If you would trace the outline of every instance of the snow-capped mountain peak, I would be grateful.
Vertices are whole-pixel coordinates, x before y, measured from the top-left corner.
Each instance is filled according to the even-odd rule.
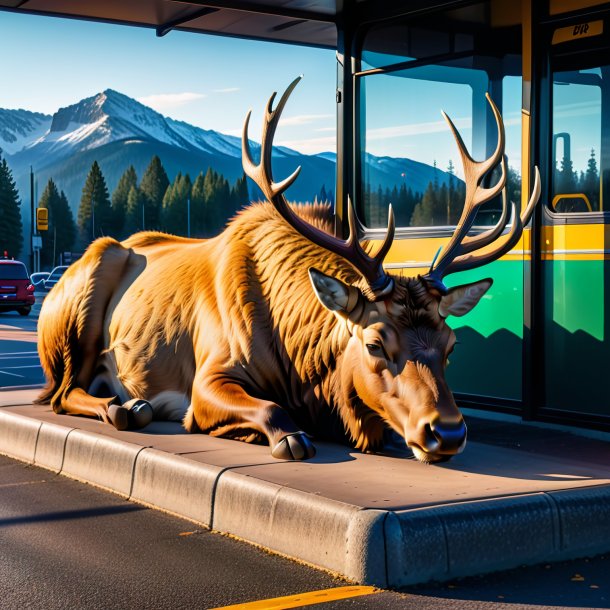
[[[11,155],[17,153],[32,141],[37,139],[48,131],[52,117],[41,113],[33,112],[21,109],[16,110],[0,109],[0,149],[6,154]]]
[[[52,117],[30,113],[30,122],[34,122],[34,117],[38,117],[37,127],[22,127],[23,134],[18,139],[13,136],[16,126],[9,131],[9,120],[0,114],[0,145],[8,154],[27,153],[29,163],[34,163],[45,156],[51,155],[56,159],[93,149],[114,142],[131,141],[157,142],[186,150],[241,159],[241,142],[240,138],[201,128],[165,116],[138,101],[112,89],[107,89],[95,95],[84,99],[76,103],[59,109]],[[287,155],[290,151],[277,148],[273,156]],[[16,122],[14,113],[27,111],[0,111],[11,114],[11,125]],[[251,142],[253,150],[258,149],[258,144]]]
[[[30,144],[30,147],[42,147],[56,154],[67,154],[77,151],[83,151],[128,138],[138,138],[146,140],[154,140],[183,148],[188,146],[178,134],[174,132],[163,115],[133,99],[112,89],[108,89],[96,95],[85,99],[73,105],[60,109],[54,114],[49,132]]]

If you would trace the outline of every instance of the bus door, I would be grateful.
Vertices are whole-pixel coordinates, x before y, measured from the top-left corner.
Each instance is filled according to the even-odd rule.
[[[610,53],[610,14],[600,14],[568,22],[564,20],[547,31],[548,55],[548,79],[544,80],[542,98],[549,101],[539,112],[543,143],[548,155],[547,193],[540,236],[542,329],[544,389],[540,415],[589,423],[610,419],[610,376],[607,371],[610,360],[610,240]]]

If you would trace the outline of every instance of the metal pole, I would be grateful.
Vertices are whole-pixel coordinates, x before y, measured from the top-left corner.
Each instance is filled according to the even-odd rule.
[[[187,197],[187,235],[190,239],[191,234],[190,215],[190,197]]]
[[[31,261],[30,268],[34,273],[35,269],[35,258],[34,245],[35,223],[35,213],[34,190],[34,178],[33,169],[30,165],[30,173],[31,207],[31,237],[30,241],[31,253]]]

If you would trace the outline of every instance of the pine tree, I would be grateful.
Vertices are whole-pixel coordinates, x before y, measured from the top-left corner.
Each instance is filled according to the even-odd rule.
[[[396,222],[398,226],[409,226],[413,209],[409,209],[408,191],[405,183],[403,182],[397,190],[396,198],[394,198],[394,193],[392,203],[395,208]]]
[[[145,214],[145,198],[140,191],[135,185],[132,185],[129,191],[127,201],[127,206],[124,227],[123,231],[125,235],[130,235],[143,229],[146,223]]]
[[[248,188],[247,178],[245,174],[242,175],[236,182],[232,189],[231,194],[233,201],[233,211],[235,212],[251,203]]]
[[[435,187],[434,183],[430,182],[420,202],[416,205],[413,213],[412,222],[412,226],[432,226],[446,223],[446,212],[438,196],[438,191]]]
[[[204,213],[205,235],[209,236],[217,233],[225,223],[227,218],[232,214],[232,210],[227,210],[227,205],[230,204],[230,193],[227,181],[212,168],[208,168],[204,180],[204,201],[205,199]]]
[[[205,236],[205,206],[204,183],[204,176],[202,172],[200,172],[193,183],[191,194],[191,228],[193,236],[201,237]]]
[[[568,194],[576,192],[577,184],[577,178],[573,168],[573,162],[569,157],[563,156],[561,163],[561,168],[558,173],[555,190],[557,193]]]
[[[113,225],[117,236],[123,237],[125,235],[124,230],[127,211],[129,193],[132,187],[137,187],[137,176],[134,166],[130,165],[120,178],[117,186],[112,196]]]
[[[599,174],[596,160],[595,151],[592,147],[589,160],[588,160],[586,172],[583,177],[581,190],[588,198],[593,210],[599,210]]]
[[[55,222],[57,223],[58,231],[57,252],[70,252],[75,244],[77,233],[77,229],[73,214],[66,195],[63,190],[60,193],[59,205],[55,211]]]
[[[12,176],[12,173],[6,161],[0,156],[0,257],[6,252],[9,257],[19,258],[23,244],[21,213],[19,195]]]
[[[106,182],[97,161],[94,161],[83,188],[78,215],[78,226],[82,245],[85,246],[97,237],[114,233],[112,225],[112,211]]]
[[[41,262],[43,266],[55,267],[59,260],[59,256],[62,252],[71,251],[76,237],[76,226],[65,193],[59,192],[53,180],[50,178],[37,206],[47,208],[49,221],[48,230],[40,232],[42,239]]]
[[[163,230],[178,235],[187,235],[187,230],[188,224],[187,220],[188,204],[191,195],[192,185],[191,180],[188,174],[183,175],[178,173],[173,183],[166,191],[163,201],[161,218]]]
[[[160,227],[160,216],[165,193],[170,184],[168,177],[159,157],[155,155],[152,159],[143,176],[140,185],[140,190],[145,199],[145,216],[146,226],[141,228],[154,229]]]

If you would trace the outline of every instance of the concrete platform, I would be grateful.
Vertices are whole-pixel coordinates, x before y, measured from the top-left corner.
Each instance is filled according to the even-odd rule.
[[[0,391],[0,453],[106,488],[127,498],[177,514],[215,530],[225,532],[365,584],[392,587],[475,574],[522,565],[590,555],[610,551],[610,434],[589,438],[559,429],[467,416],[470,437],[465,452],[446,464],[431,467],[409,459],[406,450],[387,455],[365,455],[348,448],[317,442],[318,455],[309,462],[285,462],[272,459],[268,448],[200,435],[187,435],[178,424],[155,422],[140,432],[120,432],[105,424],[89,419],[55,414],[47,407],[31,405],[38,389]]]

